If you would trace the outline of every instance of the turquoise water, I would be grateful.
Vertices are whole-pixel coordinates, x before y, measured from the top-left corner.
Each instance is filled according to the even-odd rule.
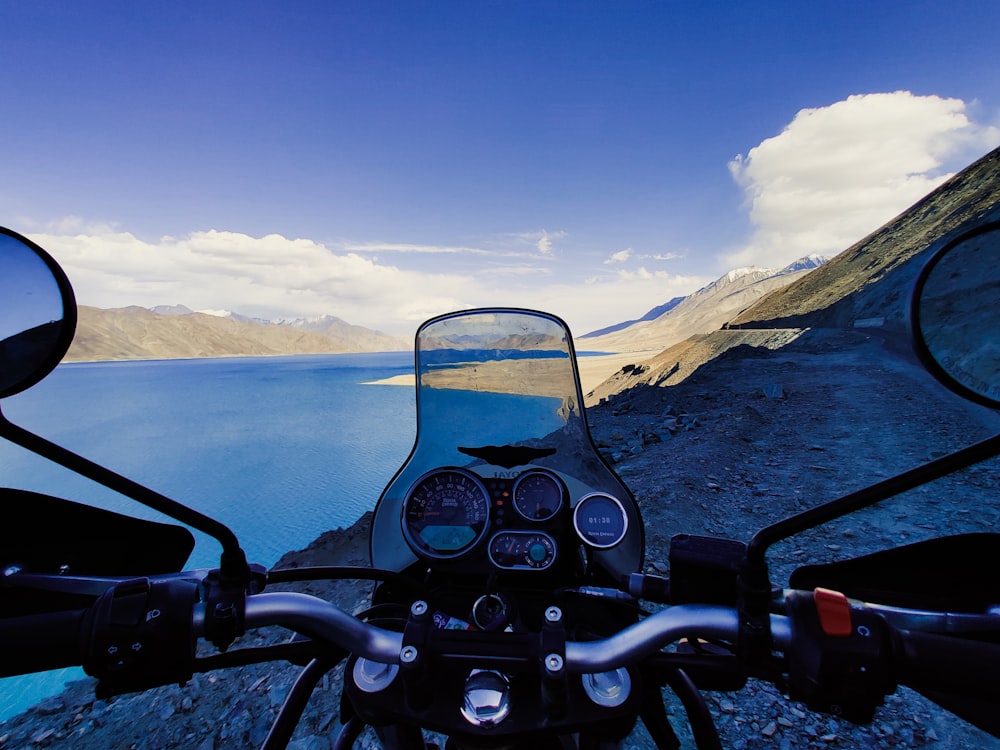
[[[415,431],[413,388],[365,383],[413,371],[411,352],[169,361],[65,364],[28,392],[3,400],[3,412],[13,422],[219,520],[235,531],[251,561],[272,566],[287,550],[304,548],[323,531],[352,523],[375,503],[382,489],[409,454]],[[0,484],[42,492],[148,518],[163,520],[159,515],[6,442],[0,441]],[[0,680],[0,720],[31,705],[83,673],[72,671]],[[214,541],[196,533],[198,543],[188,567],[215,566],[220,548]]]

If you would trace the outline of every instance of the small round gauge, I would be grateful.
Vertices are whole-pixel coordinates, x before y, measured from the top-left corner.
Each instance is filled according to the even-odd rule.
[[[615,497],[601,493],[592,493],[583,497],[575,507],[573,519],[575,529],[582,540],[591,546],[600,549],[612,548],[624,538],[628,527],[628,519],[621,502]]]
[[[518,513],[527,520],[534,521],[544,521],[553,517],[558,511],[562,504],[563,491],[561,482],[554,476],[547,472],[534,470],[520,476],[513,487],[513,504]]]
[[[462,469],[451,468],[434,470],[416,481],[404,498],[402,523],[405,538],[417,554],[440,559],[457,557],[473,547],[485,533],[489,514],[489,503],[486,489],[478,477]]]
[[[556,546],[554,541],[548,534],[522,531],[500,532],[492,538],[488,550],[490,559],[496,567],[508,570],[542,570],[547,568],[554,562],[556,554]]]

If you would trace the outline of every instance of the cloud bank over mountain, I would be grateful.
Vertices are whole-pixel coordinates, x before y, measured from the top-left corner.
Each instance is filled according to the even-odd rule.
[[[976,107],[959,99],[916,95],[906,91],[851,96],[830,106],[800,110],[779,135],[770,138],[730,161],[730,172],[745,192],[753,233],[746,245],[722,254],[722,267],[748,265],[779,266],[810,253],[834,255],[876,229],[940,185],[957,170],[1000,143],[1000,127],[975,121]]]

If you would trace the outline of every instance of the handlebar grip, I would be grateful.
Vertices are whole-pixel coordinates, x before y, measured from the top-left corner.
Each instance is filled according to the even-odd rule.
[[[921,692],[927,691],[969,696],[1000,695],[1000,644],[907,630],[897,630],[895,634],[895,660],[898,681]]]
[[[0,618],[0,676],[11,676],[81,665],[82,661],[81,644],[81,630],[86,610],[81,609],[5,618]]]

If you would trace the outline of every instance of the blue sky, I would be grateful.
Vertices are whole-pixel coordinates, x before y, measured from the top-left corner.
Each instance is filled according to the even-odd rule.
[[[0,2],[0,223],[35,238],[65,266],[82,303],[103,306],[177,304],[270,317],[329,314],[382,330],[410,334],[426,316],[462,307],[500,304],[543,308],[564,316],[577,334],[632,317],[741,265],[778,267],[808,253],[834,254],[887,221],[956,171],[1000,144],[1000,59],[993,36],[1000,20],[996,2],[481,2]]]

